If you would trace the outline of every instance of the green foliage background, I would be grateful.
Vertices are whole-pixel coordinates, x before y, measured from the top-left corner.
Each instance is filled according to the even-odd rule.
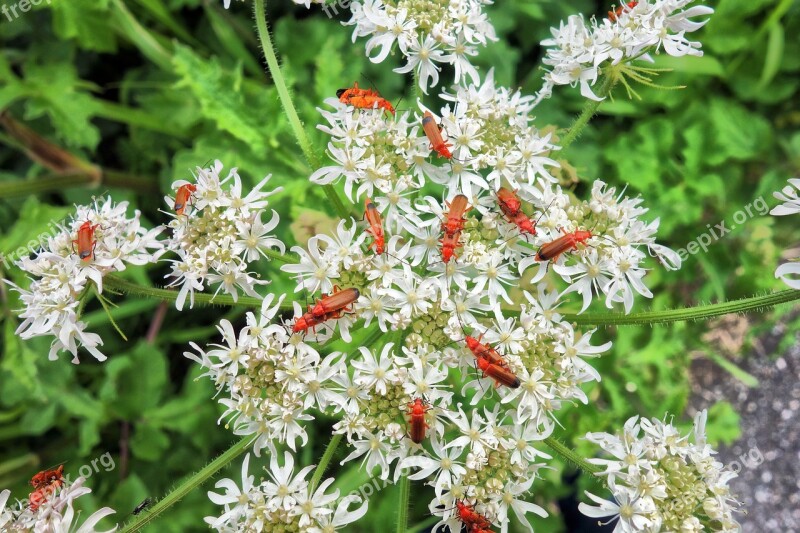
[[[129,200],[152,225],[168,220],[159,210],[173,180],[188,177],[190,169],[218,158],[251,181],[269,173],[285,189],[273,202],[284,222],[278,234],[288,242],[302,242],[306,236],[295,221],[318,223],[330,216],[322,190],[307,183],[309,170],[290,131],[271,81],[263,68],[249,6],[238,2],[227,12],[218,0],[51,0],[12,21],[0,18],[0,107],[44,136],[94,164],[151,180],[160,193],[143,194],[123,187],[107,190],[117,200]],[[707,55],[701,58],[657,57],[656,66],[674,69],[656,79],[663,86],[686,85],[681,91],[637,88],[642,100],[628,100],[620,90],[567,153],[574,172],[564,174],[580,196],[595,178],[643,196],[652,216],[661,218],[661,242],[679,248],[761,196],[774,207],[772,196],[800,167],[798,87],[800,79],[799,7],[790,0],[722,0],[707,27],[698,34]],[[2,287],[2,358],[0,364],[0,485],[24,499],[27,480],[40,468],[66,461],[65,470],[75,477],[80,466],[109,451],[116,460],[116,469],[96,472],[88,482],[94,493],[81,500],[88,510],[109,504],[122,520],[146,496],[160,497],[175,483],[204,464],[235,440],[216,420],[221,410],[211,398],[214,388],[182,354],[190,342],[216,342],[219,318],[242,322],[243,310],[204,307],[180,314],[172,308],[154,346],[143,340],[158,302],[119,298],[113,315],[131,340],[122,340],[96,302],[89,306],[87,320],[106,342],[107,363],[99,365],[87,354],[76,367],[64,356],[56,362],[47,361],[50,339],[21,342],[14,334],[18,322],[11,310],[20,307],[15,293]],[[687,406],[689,353],[698,349],[719,356],[701,338],[708,324],[679,324],[654,327],[621,327],[604,335],[614,340],[613,353],[595,361],[604,381],[589,388],[590,405],[564,408],[562,437],[587,455],[592,451],[575,435],[618,428],[632,413],[660,417],[666,412],[682,414]],[[313,6],[310,11],[284,0],[267,5],[275,42],[300,115],[317,149],[324,149],[324,135],[313,129],[322,100],[355,81],[376,86],[392,101],[405,94],[403,108],[413,103],[412,80],[390,72],[400,57],[375,66],[364,59],[363,40],[352,44],[350,32]],[[795,220],[756,215],[706,252],[691,256],[679,272],[654,271],[648,276],[655,309],[694,305],[783,288],[772,276],[782,251],[800,242]],[[539,43],[560,20],[575,12],[603,15],[611,7],[603,2],[502,1],[487,10],[501,40],[480,53],[481,72],[494,66],[498,82],[534,93],[541,81]],[[77,187],[0,199],[0,253],[9,254],[106,188],[92,189]],[[211,484],[187,498],[148,531],[203,531],[202,517],[218,512],[204,494]],[[0,183],[34,181],[51,173],[29,160],[6,133],[0,133]],[[576,91],[562,88],[537,110],[539,127],[566,127],[583,103]],[[535,485],[535,500],[553,513],[542,530],[557,531],[564,527],[554,502],[576,489],[561,482],[562,472],[553,470]],[[718,404],[709,415],[712,440],[730,444],[738,435],[738,416],[727,404]],[[394,521],[392,487],[373,499],[359,530],[372,531]],[[317,462],[327,442],[328,420],[310,430],[312,442],[298,453],[303,464]],[[364,473],[333,463],[338,486],[344,493],[366,482]],[[777,320],[791,320],[787,306],[752,324],[747,339],[763,333]],[[162,283],[164,267],[131,270],[127,276],[141,284]],[[415,490],[410,524],[424,521],[428,493]],[[292,291],[285,277],[269,264],[261,273],[273,280],[272,291]],[[4,277],[25,285],[19,270],[0,265]],[[223,475],[239,479],[238,460]],[[634,311],[649,308],[640,299]]]

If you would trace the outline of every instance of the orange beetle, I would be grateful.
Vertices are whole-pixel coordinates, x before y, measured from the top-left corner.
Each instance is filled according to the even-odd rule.
[[[97,243],[94,239],[94,232],[100,225],[98,224],[92,225],[91,221],[86,220],[79,228],[77,234],[77,239],[72,241],[74,252],[74,245],[78,245],[78,255],[82,262],[89,262],[94,256],[94,250]]]
[[[503,367],[507,367],[507,363],[499,352],[491,346],[480,342],[483,335],[481,334],[477,339],[470,336],[465,336],[465,342],[467,346],[474,355],[476,359],[485,358],[492,364]]]
[[[426,431],[430,427],[425,420],[425,415],[432,407],[421,398],[416,398],[414,401],[408,404],[409,413],[408,411],[410,429],[409,436],[413,443],[419,444],[424,440]]]
[[[503,367],[492,363],[485,357],[479,357],[477,361],[478,368],[482,371],[484,376],[488,376],[495,380],[495,386],[498,387],[502,384],[510,388],[520,388],[521,382],[517,376],[510,371]]]
[[[336,94],[340,101],[345,104],[358,108],[364,108],[371,109],[376,107],[388,111],[394,116],[395,110],[389,101],[380,96],[379,92],[369,89],[362,89],[358,87],[358,83],[355,81],[353,88],[339,89]]]
[[[187,206],[192,198],[192,194],[196,191],[197,187],[193,184],[184,184],[178,188],[175,199],[174,208],[177,215],[183,215]]]
[[[616,21],[620,15],[621,15],[625,12],[626,8],[631,9],[635,7],[639,2],[634,0],[624,5],[619,6],[616,10],[610,11],[608,13],[608,17],[611,22]]]
[[[460,232],[457,232],[452,235],[445,235],[440,240],[442,247],[442,259],[444,263],[448,263],[454,257],[458,257],[455,251],[458,246],[459,246]]]
[[[29,495],[29,506],[32,511],[38,510],[39,506],[57,491],[56,490],[64,485],[63,469],[63,465],[55,469],[42,471],[33,476],[30,483],[36,489]]]
[[[501,186],[497,193],[499,207],[507,219],[512,223],[516,225],[521,233],[528,233],[532,235],[536,235],[535,222],[525,215],[521,210],[521,203],[515,192],[509,190]]]
[[[552,260],[556,261],[561,254],[568,251],[578,249],[578,244],[582,244],[586,245],[586,241],[594,236],[590,231],[582,230],[577,230],[569,234],[562,228],[564,235],[550,242],[543,244],[535,256],[535,260],[540,262]]]
[[[442,126],[436,123],[434,117],[429,111],[425,111],[422,120],[423,129],[427,137],[431,144],[431,149],[438,153],[442,157],[448,159],[452,159],[453,156],[449,149],[452,145],[444,140],[441,134]]]
[[[383,254],[385,250],[385,239],[381,216],[376,206],[370,198],[366,198],[365,205],[365,217],[369,225],[368,232],[373,236],[374,240],[370,247],[375,249],[375,252],[379,255]]]
[[[460,521],[464,523],[470,533],[477,530],[486,529],[491,529],[491,523],[481,514],[475,511],[474,507],[461,501],[457,501],[456,504],[457,514]]]
[[[321,317],[342,311],[346,307],[352,304],[359,298],[360,294],[357,289],[351,288],[340,291],[338,287],[334,287],[334,292],[321,298],[314,306],[309,306],[309,312],[316,317]]]
[[[464,216],[472,207],[468,205],[468,200],[465,195],[459,194],[453,198],[452,202],[445,201],[446,206],[450,209],[447,215],[446,221],[442,223],[442,228],[446,235],[451,236],[463,230],[466,220]]]

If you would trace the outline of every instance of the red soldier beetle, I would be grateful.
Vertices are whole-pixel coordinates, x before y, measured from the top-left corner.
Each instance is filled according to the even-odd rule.
[[[187,206],[191,204],[192,195],[197,189],[196,185],[192,184],[184,184],[177,189],[174,205],[174,209],[177,215],[183,215]]]
[[[491,364],[506,368],[507,368],[507,364],[505,360],[497,350],[491,346],[480,342],[484,334],[481,334],[477,339],[468,335],[465,338],[465,343],[476,359],[484,358],[488,360]]]
[[[474,510],[474,506],[467,504],[462,501],[456,501],[457,518],[467,527],[468,531],[473,531],[476,529],[487,529],[491,528],[491,523],[481,514]]]
[[[521,233],[527,233],[532,235],[536,235],[535,225],[537,224],[524,214],[521,210],[521,203],[516,193],[505,188],[501,187],[497,192],[498,204],[502,212],[508,221],[516,225]]]
[[[316,326],[330,319],[334,319],[342,317],[346,307],[354,303],[360,296],[358,289],[350,288],[332,294],[323,298],[313,306],[309,306],[309,311],[296,319],[292,329],[293,333],[297,333],[311,329],[313,330]]]
[[[44,470],[39,472],[32,477],[29,484],[35,488],[39,488],[50,483],[63,478],[63,464],[56,467],[58,468]]]
[[[426,414],[432,407],[421,398],[417,398],[412,402],[407,404],[409,420],[408,420],[410,428],[409,436],[413,443],[419,444],[425,439],[426,429],[430,428],[425,419]]]
[[[572,233],[568,233],[562,228],[564,235],[550,242],[543,244],[535,256],[535,260],[540,262],[549,261],[556,261],[561,254],[569,251],[578,249],[578,244],[586,245],[587,241],[594,236],[591,231],[583,230],[576,230]]]
[[[608,19],[613,22],[617,20],[619,16],[625,12],[625,8],[631,9],[635,7],[639,2],[634,0],[624,5],[620,6],[614,10],[608,12]]]
[[[452,159],[453,156],[449,149],[453,146],[443,138],[441,133],[443,129],[441,125],[436,123],[434,117],[429,111],[425,111],[424,113],[422,122],[423,130],[431,144],[431,149],[446,159]]]
[[[369,247],[375,249],[376,254],[380,255],[384,253],[385,249],[385,236],[383,228],[381,216],[376,206],[369,197],[365,199],[365,217],[369,225],[368,231],[374,238],[373,242]]]
[[[358,87],[358,83],[354,81],[354,86],[351,88],[341,89],[337,90],[336,95],[342,103],[358,108],[371,109],[376,107],[383,110],[388,111],[394,116],[395,110],[389,101],[382,97],[378,92],[371,89],[363,89]]]
[[[440,241],[442,244],[442,261],[446,264],[454,257],[458,257],[455,251],[459,246],[460,232],[456,232],[454,235],[444,235]]]
[[[354,288],[340,290],[335,285],[333,294],[323,296],[314,306],[307,306],[312,315],[319,318],[327,315],[331,315],[338,312],[341,316],[341,311],[355,302],[359,298],[360,294],[358,290]]]
[[[495,386],[498,387],[504,385],[510,388],[520,388],[521,382],[517,376],[505,368],[496,364],[492,364],[487,357],[481,357],[476,359],[477,366],[483,373],[484,377],[489,377],[495,380]]]
[[[55,469],[42,471],[33,476],[30,483],[36,489],[29,495],[29,504],[32,511],[37,511],[40,505],[59,488],[64,485],[63,469],[63,465]]]
[[[473,208],[469,206],[467,197],[463,194],[459,194],[450,202],[445,201],[445,204],[449,209],[446,219],[442,224],[442,228],[446,235],[451,236],[463,230],[466,221],[465,214]]]
[[[77,239],[72,241],[74,252],[74,245],[77,244],[78,248],[78,255],[82,262],[88,262],[94,258],[94,251],[98,242],[94,238],[94,232],[101,224],[96,224],[92,225],[91,221],[87,220],[78,229]]]

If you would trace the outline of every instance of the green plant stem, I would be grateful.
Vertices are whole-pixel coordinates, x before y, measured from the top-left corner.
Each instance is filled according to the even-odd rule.
[[[163,301],[174,302],[178,296],[178,291],[153,287],[142,286],[114,275],[108,275],[103,278],[104,286],[113,291],[119,291],[130,295],[157,299]],[[194,303],[202,305],[214,305],[237,306],[252,308],[261,308],[262,300],[258,298],[240,295],[235,302],[232,296],[219,294],[215,295],[203,293],[194,293]],[[291,303],[281,303],[281,310],[293,310]]]
[[[664,324],[681,321],[709,319],[725,315],[769,308],[784,303],[800,300],[800,291],[788,289],[761,296],[757,296],[713,304],[677,309],[626,314],[620,313],[601,313],[563,314],[564,320],[580,325],[601,326],[636,325],[647,325]]]
[[[285,255],[271,249],[262,249],[263,253],[267,256],[274,260],[276,260],[288,264],[295,264],[298,262],[290,258]]]
[[[321,163],[307,136],[302,123],[298,115],[284,78],[281,72],[279,63],[271,39],[267,23],[265,7],[265,0],[255,0],[254,7],[257,30],[270,73],[293,132],[302,151],[311,168],[315,170],[321,168]],[[337,213],[341,218],[346,219],[350,217],[349,211],[344,205],[333,186],[329,184],[322,187]]]
[[[155,193],[159,191],[157,181],[143,177],[130,175],[120,172],[105,170],[101,172],[99,181],[97,176],[89,173],[80,173],[64,175],[53,175],[27,180],[0,182],[0,198],[19,197],[53,191],[59,191],[72,187],[87,186],[95,188],[105,185],[109,187],[130,189],[142,193]]]
[[[408,514],[410,499],[410,481],[407,474],[403,474],[400,479],[398,484],[399,492],[398,511],[397,516],[396,533],[406,533],[407,530]]]
[[[566,446],[559,440],[551,436],[546,438],[543,442],[549,446],[554,452],[566,461],[571,463],[585,472],[593,475],[602,470],[601,467],[591,464],[574,451]]]
[[[247,436],[232,446],[221,455],[212,461],[202,469],[184,481],[148,510],[142,513],[120,529],[117,533],[130,533],[138,531],[184,497],[190,492],[201,485],[233,460],[249,449],[254,439],[253,436]]]
[[[313,494],[319,484],[337,449],[342,440],[343,436],[342,434],[335,434],[329,442],[321,459],[315,470],[310,483],[309,494]]]
[[[580,114],[574,121],[566,133],[560,141],[561,150],[564,150],[575,141],[587,124],[597,111],[603,100],[587,100]],[[616,81],[615,73],[612,71],[605,75],[605,79],[597,95],[599,97],[603,99],[609,95]]]

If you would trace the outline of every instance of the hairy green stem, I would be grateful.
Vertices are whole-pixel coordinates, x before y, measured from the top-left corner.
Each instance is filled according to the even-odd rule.
[[[554,452],[566,461],[574,465],[586,473],[593,475],[602,470],[600,466],[593,465],[588,462],[582,457],[574,451],[566,446],[559,440],[551,436],[546,438],[543,442],[549,446]]]
[[[281,72],[279,63],[271,39],[267,23],[265,8],[265,0],[255,0],[254,7],[257,30],[270,73],[293,132],[302,151],[310,166],[315,170],[321,168],[321,163],[310,142],[294,105],[284,78]],[[325,193],[339,216],[344,219],[350,218],[350,214],[332,184],[322,186]]]
[[[403,474],[400,479],[398,484],[399,492],[398,511],[397,516],[396,533],[406,533],[407,530],[408,514],[410,499],[410,481],[407,474]]]
[[[574,121],[567,132],[560,141],[561,150],[564,150],[575,141],[587,124],[597,111],[603,100],[587,100],[580,114]],[[603,99],[609,95],[617,79],[615,73],[612,71],[605,74],[605,78],[597,96]]]
[[[118,291],[131,295],[171,302],[177,301],[179,291],[153,287],[146,287],[129,281],[114,275],[108,275],[103,278],[104,286],[113,291]],[[220,294],[216,295],[201,293],[194,293],[194,303],[202,305],[214,305],[237,306],[252,308],[261,308],[262,300],[258,298],[240,295],[235,302],[232,296]],[[293,308],[291,303],[282,303],[281,310],[289,310]]]
[[[254,440],[253,436],[247,436],[232,446],[221,455],[212,461],[202,469],[181,483],[151,508],[143,512],[119,530],[118,533],[130,533],[138,531],[184,497],[193,490],[198,487],[237,457],[249,449]]]
[[[342,440],[343,436],[342,434],[335,434],[329,442],[321,459],[315,470],[310,483],[309,494],[313,494],[320,482],[324,473],[332,459],[338,447]]]
[[[788,289],[761,296],[756,296],[719,303],[685,308],[627,314],[619,313],[602,313],[562,314],[565,320],[579,325],[602,326],[633,325],[647,325],[664,324],[681,321],[708,319],[725,315],[769,308],[784,303],[800,300],[800,291]]]

